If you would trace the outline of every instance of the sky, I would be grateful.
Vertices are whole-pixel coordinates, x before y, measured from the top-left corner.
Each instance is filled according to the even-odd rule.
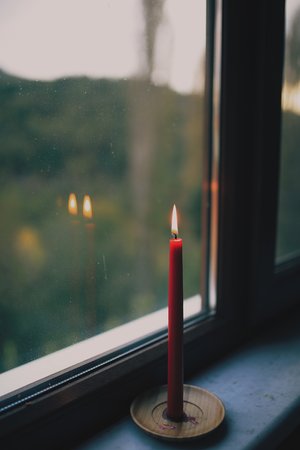
[[[0,0],[0,69],[20,77],[39,80],[49,80],[62,77],[77,76],[125,78],[138,74],[141,69],[144,24],[143,23],[141,0]],[[189,92],[203,87],[203,65],[205,49],[206,0],[166,0],[164,6],[164,19],[159,29],[156,50],[156,61],[153,79],[157,84],[166,83],[179,92]]]

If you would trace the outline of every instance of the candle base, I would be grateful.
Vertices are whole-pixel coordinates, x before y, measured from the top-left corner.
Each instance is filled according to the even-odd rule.
[[[223,420],[225,415],[225,410],[223,405],[219,398],[208,391],[194,386],[184,385],[183,396],[184,400],[183,405],[184,414],[182,420],[179,422],[172,421],[167,415],[167,386],[162,386],[151,390],[144,393],[135,399],[132,404],[130,410],[133,421],[142,429],[147,433],[157,438],[167,440],[179,440],[183,441],[197,438],[210,432],[217,428]]]

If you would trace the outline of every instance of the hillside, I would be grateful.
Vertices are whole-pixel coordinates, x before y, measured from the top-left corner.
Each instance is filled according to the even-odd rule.
[[[46,82],[22,80],[0,72],[0,162],[1,180],[0,201],[1,207],[0,240],[0,314],[3,324],[0,331],[0,368],[5,370],[166,305],[167,291],[169,216],[173,201],[177,203],[181,216],[181,233],[185,240],[185,297],[199,292],[201,182],[203,101],[200,95],[180,95],[165,87],[157,87],[139,79],[121,80],[70,78]],[[85,193],[91,194],[94,212],[92,237],[82,216],[82,198]],[[67,211],[67,200],[70,192],[76,192],[79,204],[79,216],[74,222]]]

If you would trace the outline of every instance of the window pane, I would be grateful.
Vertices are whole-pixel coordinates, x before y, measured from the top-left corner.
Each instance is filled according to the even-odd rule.
[[[1,269],[0,315],[1,319],[0,346],[0,370],[5,371],[166,306],[167,298],[168,250],[170,211],[175,201],[180,214],[180,233],[184,240],[184,289],[186,298],[199,293],[201,233],[200,229],[203,102],[205,47],[205,0],[158,0],[154,2],[136,0],[52,1],[21,0],[11,3],[0,3],[0,40],[3,44],[0,51],[0,100],[1,104],[0,159],[1,183],[0,259]]]
[[[300,179],[299,175],[300,171],[300,69],[299,61],[300,55],[300,2],[293,0],[287,0],[286,5],[286,36],[285,49],[284,78],[282,92],[282,122],[281,145],[281,165],[277,241],[276,262],[278,263],[284,260],[293,258],[300,255]]]

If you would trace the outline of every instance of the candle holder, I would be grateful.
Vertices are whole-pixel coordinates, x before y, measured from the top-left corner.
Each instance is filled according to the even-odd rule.
[[[197,438],[210,432],[217,428],[223,420],[225,415],[225,409],[220,399],[209,391],[198,387],[187,385],[183,385],[183,407],[184,415],[180,421],[174,421],[167,417],[167,385],[152,389],[142,394],[133,401],[130,410],[133,421],[143,430],[147,433],[157,438],[172,441],[184,441]]]
[[[147,433],[157,438],[172,441],[183,441],[197,438],[212,431],[220,425],[225,415],[225,410],[221,401],[213,394],[201,388],[183,384],[183,286],[182,239],[178,237],[177,211],[174,204],[172,214],[172,224],[171,229],[172,237],[169,243],[169,278],[168,301],[168,385],[153,389],[141,395],[134,400],[130,410],[133,421]]]

